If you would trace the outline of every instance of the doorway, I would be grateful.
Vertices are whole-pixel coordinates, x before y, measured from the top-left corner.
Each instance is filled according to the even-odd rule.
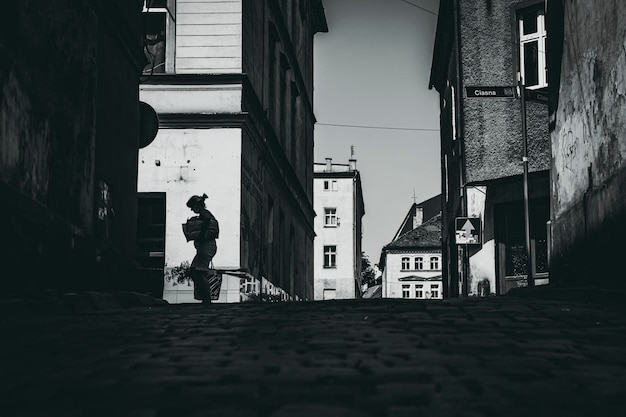
[[[163,287],[165,259],[165,234],[166,212],[166,193],[138,193],[137,241],[137,248],[136,259],[139,266],[138,289],[157,298],[163,298]]]
[[[525,242],[524,206],[522,201],[507,203],[495,205],[495,233],[497,249],[496,257],[498,278],[499,294],[504,294],[513,288],[527,286],[527,256]],[[530,199],[529,208],[530,230],[531,243],[530,258],[535,283],[539,280],[545,280],[549,277],[548,260],[547,223],[549,219],[549,198]]]

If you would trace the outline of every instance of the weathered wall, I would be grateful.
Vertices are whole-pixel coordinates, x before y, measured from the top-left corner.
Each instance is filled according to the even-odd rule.
[[[92,2],[73,2],[62,0],[44,2],[26,1],[5,2],[0,20],[0,218],[4,251],[1,260],[6,276],[19,276],[22,285],[25,273],[33,278],[26,283],[32,286],[86,288],[130,285],[116,280],[123,269],[130,268],[134,246],[135,193],[134,188],[138,134],[137,66],[136,57],[141,55],[141,40],[132,29],[120,38],[113,38],[114,27],[126,29],[139,23],[140,9],[133,4],[115,2],[108,7],[117,13],[109,14]],[[98,179],[103,177],[112,186],[115,198],[108,208],[115,212],[117,226],[110,226],[111,235],[104,237],[98,234]],[[107,253],[99,258],[108,264],[103,276],[96,273],[96,248],[101,249],[106,239]],[[107,153],[115,155],[115,171],[109,171],[111,160]],[[106,126],[116,122],[116,128]]]
[[[525,1],[495,1],[474,0],[460,2],[462,75],[464,86],[515,86],[517,82],[517,52],[514,17],[514,7]],[[522,133],[520,100],[512,98],[466,98],[463,102],[465,161],[467,173],[467,182],[481,181],[522,174]],[[547,120],[547,105],[527,102],[527,118],[529,171],[547,170],[549,166],[549,140]],[[465,91],[460,92],[465,98]]]
[[[561,66],[559,101],[552,138],[552,166],[553,242],[551,267],[560,283],[596,283],[600,285],[625,286],[622,276],[613,272],[622,269],[621,260],[624,234],[626,230],[626,196],[623,191],[626,181],[625,161],[626,149],[626,122],[623,117],[626,110],[626,51],[626,4],[618,0],[608,0],[594,3],[563,1],[564,42]]]
[[[314,227],[317,235],[314,241],[314,269],[315,281],[314,286],[315,300],[323,300],[324,289],[336,289],[336,299],[355,299],[355,239],[354,232],[355,224],[354,189],[355,185],[352,176],[347,177],[333,176],[332,175],[316,177],[314,181],[314,191],[315,195],[314,206],[316,215],[314,222]],[[324,256],[323,249],[324,245],[337,245],[337,268],[323,268]],[[324,208],[336,208],[339,223],[338,227],[324,227]],[[323,184],[324,180],[337,180],[337,190],[323,190]]]
[[[220,236],[217,241],[218,249],[214,259],[214,267],[220,269],[239,269],[241,262],[240,253],[241,167],[242,138],[240,129],[161,129],[151,145],[139,151],[139,192],[166,192],[165,268],[166,272],[186,261],[191,262],[195,253],[193,242],[186,242],[180,225],[195,214],[185,205],[191,195],[207,194],[206,206],[216,217],[220,224]],[[193,302],[193,288],[185,285],[176,285],[166,279],[164,283],[164,298],[170,302]],[[239,301],[239,289],[237,284],[234,294],[220,293],[223,301]],[[239,278],[233,278],[238,282]]]

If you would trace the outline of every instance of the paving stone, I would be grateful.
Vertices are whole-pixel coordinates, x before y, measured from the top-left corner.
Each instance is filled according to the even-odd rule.
[[[552,416],[626,415],[626,310],[523,297],[496,297],[438,302],[395,300],[340,300],[329,302],[215,305],[207,308],[197,305],[135,305],[118,308],[102,300],[94,304],[92,295],[91,307],[82,304],[86,298],[79,295],[71,314],[8,314],[0,318],[2,368],[0,406],[2,416],[53,415],[101,416],[108,415],[157,417],[175,415],[209,415],[238,417],[329,416],[401,417],[406,415],[449,416]],[[43,401],[29,401],[36,392]]]

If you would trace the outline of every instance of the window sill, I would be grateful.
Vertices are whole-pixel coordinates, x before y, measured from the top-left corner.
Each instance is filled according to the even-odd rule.
[[[334,266],[323,266],[324,269],[335,269],[338,267]]]

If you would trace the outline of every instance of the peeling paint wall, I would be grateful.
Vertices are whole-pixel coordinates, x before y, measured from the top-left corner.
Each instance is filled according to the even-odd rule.
[[[619,261],[624,244],[623,236],[626,231],[626,199],[624,195],[626,142],[626,74],[626,3],[618,0],[608,0],[600,2],[585,2],[563,1],[564,34],[560,81],[559,100],[552,137],[553,242],[551,262],[560,282],[593,282],[599,285],[626,285],[611,272],[623,269]],[[599,266],[591,260],[603,259]]]

